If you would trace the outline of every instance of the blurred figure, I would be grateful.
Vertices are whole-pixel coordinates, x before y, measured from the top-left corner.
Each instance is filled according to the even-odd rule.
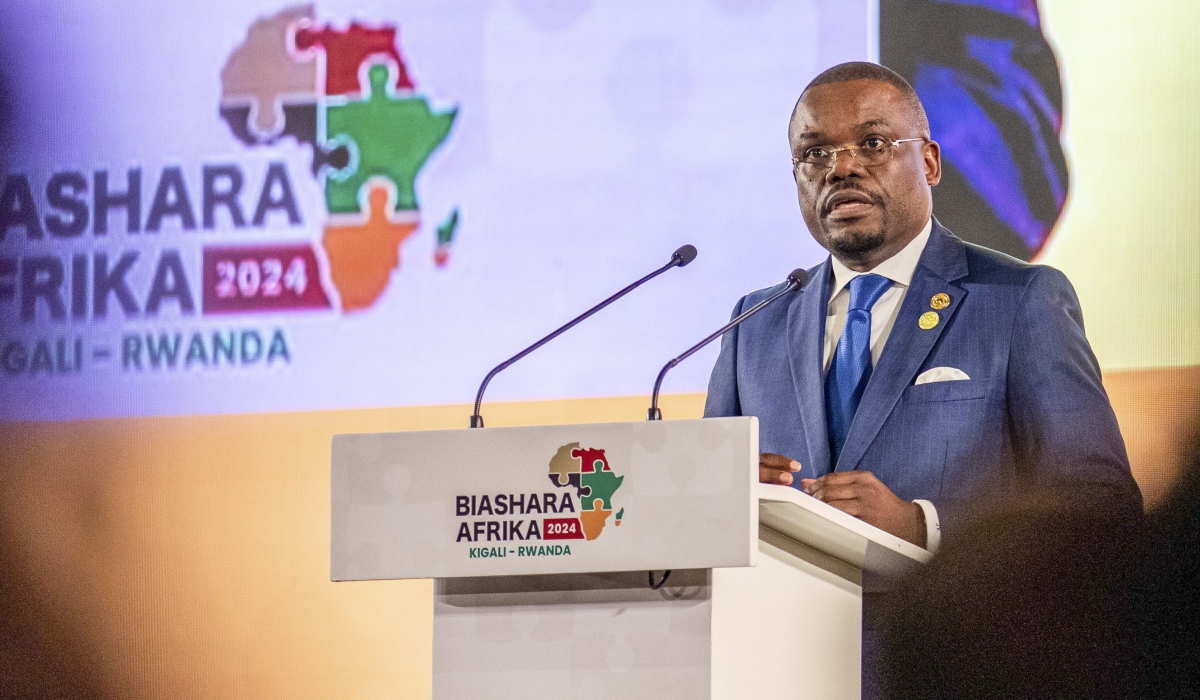
[[[1196,649],[1200,648],[1200,552],[1200,443],[1194,445],[1186,474],[1167,501],[1145,518],[1112,508],[1109,495],[1088,486],[1044,492],[984,516],[949,539],[933,563],[899,585],[885,615],[887,692],[893,698],[1199,698]]]
[[[29,583],[21,574],[25,567],[4,526],[0,523],[0,698],[10,700],[98,700],[105,697],[81,660],[84,656],[75,635],[54,622],[54,618],[34,593]]]
[[[1148,696],[1155,698],[1200,698],[1200,425],[1192,441],[1191,458],[1186,462],[1181,478],[1166,500],[1148,518],[1148,549],[1141,562],[1139,598],[1142,646],[1145,655]]]

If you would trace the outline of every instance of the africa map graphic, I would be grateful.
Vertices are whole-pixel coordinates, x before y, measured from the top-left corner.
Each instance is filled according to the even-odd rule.
[[[312,175],[322,180],[327,217],[321,242],[344,312],[371,307],[387,287],[392,271],[400,266],[399,246],[419,228],[420,212],[414,180],[433,152],[448,138],[458,110],[435,111],[417,91],[398,47],[395,25],[368,26],[355,22],[343,27],[317,24],[313,5],[289,8],[252,23],[245,40],[230,55],[221,72],[222,94],[220,113],[237,139],[249,147],[272,145],[287,137],[312,147]],[[445,266],[459,217],[457,209],[437,228],[436,264]]]
[[[580,516],[584,538],[590,541],[600,536],[613,509],[612,498],[623,482],[625,476],[618,476],[612,470],[603,449],[581,448],[579,443],[570,443],[559,448],[549,464],[549,478],[556,488],[573,488],[580,502]],[[615,515],[615,525],[620,525],[624,515],[623,507]]]

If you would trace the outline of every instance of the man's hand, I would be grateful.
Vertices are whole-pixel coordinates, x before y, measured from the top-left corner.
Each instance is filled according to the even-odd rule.
[[[802,479],[801,486],[805,492],[835,507],[872,525],[921,547],[926,545],[926,532],[923,511],[919,505],[900,499],[870,472],[859,471],[829,473],[817,479]],[[760,460],[760,480],[763,468]]]
[[[800,463],[785,456],[763,452],[760,456],[760,482],[764,483],[782,485],[792,485],[794,478],[791,473],[799,472],[801,467]]]

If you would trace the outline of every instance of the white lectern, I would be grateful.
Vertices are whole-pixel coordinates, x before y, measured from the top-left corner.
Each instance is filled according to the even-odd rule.
[[[758,484],[757,420],[751,417],[697,420],[334,436],[332,458],[331,578],[336,581],[399,578],[435,578],[433,692],[435,700],[605,698],[628,700],[678,698],[859,698],[862,593],[928,560],[929,553],[791,488]]]

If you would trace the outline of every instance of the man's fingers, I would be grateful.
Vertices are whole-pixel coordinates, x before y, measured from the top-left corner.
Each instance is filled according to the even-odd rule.
[[[864,494],[863,489],[856,484],[820,484],[812,491],[811,495],[823,501],[828,502],[861,498]]]
[[[760,482],[765,483],[783,485],[791,485],[794,479],[791,472],[778,469],[774,469],[760,465]]]
[[[866,483],[875,478],[870,472],[863,472],[855,470],[844,472],[831,472],[820,477],[818,481],[824,484],[843,484]]]
[[[760,482],[765,483],[783,485],[791,485],[794,480],[793,473],[799,472],[801,465],[796,461],[786,456],[763,452],[760,456]]]
[[[800,463],[786,456],[769,453],[762,453],[760,456],[760,468],[768,468],[780,471],[791,472],[798,472],[801,467]]]
[[[851,485],[857,488],[869,488],[874,484],[879,483],[877,478],[870,472],[860,471],[850,471],[846,472],[835,472],[824,475],[814,480],[810,479],[804,480],[804,491],[815,497],[817,490],[830,487]]]

